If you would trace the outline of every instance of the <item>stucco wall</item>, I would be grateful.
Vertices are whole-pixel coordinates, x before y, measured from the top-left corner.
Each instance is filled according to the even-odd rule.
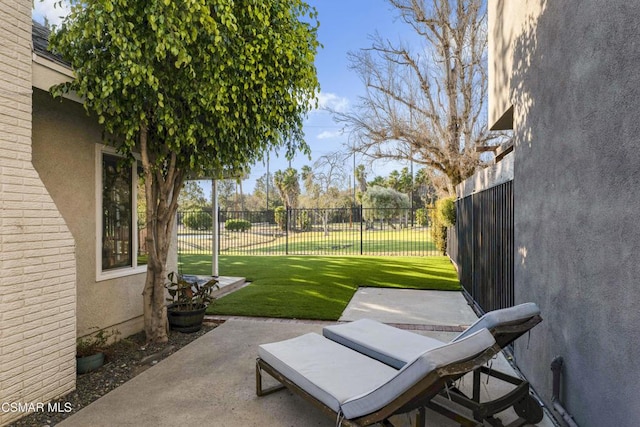
[[[31,30],[31,2],[8,0],[0,0],[0,345],[0,426],[25,414],[24,410],[10,405],[43,403],[63,395],[75,388],[75,350],[76,278],[74,240],[57,208],[32,165]]]
[[[530,343],[523,339],[516,347],[517,363],[547,403],[551,400],[552,378],[549,364],[556,355],[564,357],[562,401],[580,426],[640,426],[640,335],[637,328],[640,323],[640,262],[640,39],[640,3],[623,0],[556,1],[536,0],[518,2],[492,0],[489,13],[498,14],[505,3],[518,3],[519,18],[506,13],[502,22],[512,28],[491,27],[491,37],[511,37],[492,46],[510,46],[495,53],[494,61],[505,55],[510,86],[490,93],[507,93],[514,106],[515,156],[514,175],[515,219],[515,268],[516,302],[535,301],[541,306],[544,322],[532,331]]]
[[[54,99],[46,92],[34,88],[33,103],[33,163],[65,219],[75,240],[78,254],[77,271],[77,324],[79,337],[89,333],[92,327],[115,327],[125,336],[141,330],[143,326],[142,313],[142,293],[145,273],[115,279],[96,281],[96,179],[96,152],[100,150],[102,135],[96,120],[88,116],[81,105],[69,100],[59,101]]]

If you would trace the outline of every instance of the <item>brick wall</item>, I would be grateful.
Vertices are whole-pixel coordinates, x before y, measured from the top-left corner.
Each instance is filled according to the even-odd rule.
[[[32,65],[31,42],[31,0],[0,0],[0,122],[0,426],[25,414],[19,410],[11,410],[10,403],[44,403],[75,389],[76,283],[75,244],[69,230],[31,163],[31,125],[32,103],[31,70]]]

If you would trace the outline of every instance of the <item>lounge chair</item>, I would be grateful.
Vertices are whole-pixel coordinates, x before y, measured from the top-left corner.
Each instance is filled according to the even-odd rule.
[[[520,418],[509,425],[513,427],[528,423],[535,424],[543,418],[542,408],[530,394],[528,381],[484,367],[474,370],[472,397],[467,397],[458,389],[448,390],[447,397],[471,410],[475,419],[479,421],[485,420],[495,425],[501,425],[494,415],[513,406]],[[441,341],[367,319],[363,319],[353,322],[325,327],[322,332],[324,336],[344,346],[348,347],[397,369],[401,369],[418,354],[432,348],[442,345]],[[488,312],[450,342],[456,342],[483,328],[487,328],[493,335],[498,345],[503,348],[541,322],[540,311],[535,303],[526,303],[514,307]],[[480,402],[481,373],[515,385],[515,388],[505,395],[490,401]]]
[[[264,396],[285,387],[307,399],[336,420],[336,425],[349,427],[366,426],[378,423],[389,426],[388,418],[396,414],[405,413],[429,404],[444,412],[448,410],[432,400],[454,380],[484,364],[498,353],[500,349],[492,335],[487,329],[482,329],[455,342],[443,343],[422,353],[398,370],[383,363],[315,333],[311,333],[287,340],[259,346],[259,355],[256,366],[256,392],[258,396]],[[263,370],[282,384],[263,390],[262,382]],[[481,426],[478,422],[458,414],[457,422],[465,426]]]

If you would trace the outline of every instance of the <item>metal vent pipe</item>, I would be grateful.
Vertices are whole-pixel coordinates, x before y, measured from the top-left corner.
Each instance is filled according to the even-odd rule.
[[[569,427],[579,427],[576,423],[571,415],[565,410],[560,401],[560,388],[563,359],[561,356],[556,356],[551,363],[551,370],[553,374],[552,404],[555,411],[559,414]]]

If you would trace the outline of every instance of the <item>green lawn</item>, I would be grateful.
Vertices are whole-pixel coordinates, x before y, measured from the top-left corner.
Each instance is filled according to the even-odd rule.
[[[309,256],[221,256],[219,263],[220,275],[246,277],[250,285],[215,301],[208,309],[209,314],[241,315],[290,318],[337,320],[359,286],[389,287],[419,289],[459,290],[460,286],[454,269],[447,257],[367,257]],[[211,274],[211,257],[204,255],[189,255],[181,254],[181,272],[191,274]]]
[[[375,256],[414,256],[439,255],[432,238],[432,230],[424,227],[398,227],[394,229],[382,229],[362,230],[358,227],[348,229],[346,223],[343,228],[336,229],[336,224],[327,235],[317,227],[312,231],[297,232],[293,231],[286,236],[276,226],[264,227],[254,227],[250,232],[236,232],[222,231],[220,238],[220,252],[226,255],[330,255],[357,255],[361,254]],[[190,231],[178,234],[179,250],[181,254],[194,253],[207,253],[212,249],[211,232]]]
[[[356,255],[360,254],[362,238],[362,249],[364,253],[376,255],[391,254],[403,255],[409,253],[417,255],[437,253],[435,245],[431,238],[431,230],[400,229],[391,231],[368,231],[361,234],[359,230],[353,231],[333,231],[327,235],[320,231],[312,232],[292,233],[287,237],[279,237],[263,244],[257,245],[248,245],[247,233],[239,235],[240,244],[236,247],[229,240],[225,246],[229,253],[248,254],[287,253],[291,254],[338,255],[346,253]]]

